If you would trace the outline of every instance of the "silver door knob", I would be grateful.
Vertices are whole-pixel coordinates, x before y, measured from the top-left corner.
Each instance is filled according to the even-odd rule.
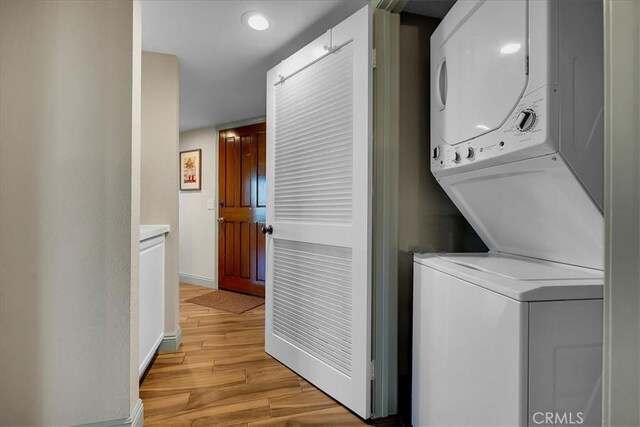
[[[217,220],[219,224],[223,224],[225,221],[223,217],[219,217]]]

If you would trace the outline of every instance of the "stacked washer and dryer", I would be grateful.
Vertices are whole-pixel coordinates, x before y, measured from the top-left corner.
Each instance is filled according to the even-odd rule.
[[[597,0],[470,0],[457,2],[431,37],[431,172],[491,251],[484,254],[416,254],[414,258],[413,385],[412,416],[414,426],[511,425],[600,425],[601,408],[602,308],[604,256],[603,185],[603,47],[602,2]]]

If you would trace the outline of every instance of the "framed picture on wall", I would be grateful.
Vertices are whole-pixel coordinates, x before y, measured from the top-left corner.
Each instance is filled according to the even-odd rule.
[[[201,149],[185,151],[180,152],[180,191],[201,190]]]

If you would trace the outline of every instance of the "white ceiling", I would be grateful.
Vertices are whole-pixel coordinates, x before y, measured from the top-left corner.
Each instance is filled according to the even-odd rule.
[[[180,63],[180,131],[222,124],[265,115],[266,93],[266,72],[275,65],[366,4],[368,0],[212,0],[147,0],[142,2],[142,42],[143,50],[177,55]],[[248,11],[257,11],[266,14],[272,25],[265,31],[255,31],[242,24],[241,15]]]

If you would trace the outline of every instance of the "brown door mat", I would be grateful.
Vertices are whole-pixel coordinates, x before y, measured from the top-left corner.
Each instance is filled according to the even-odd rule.
[[[237,314],[239,314],[264,304],[264,299],[258,297],[250,296],[238,293],[218,290],[203,295],[186,300],[188,302]]]

